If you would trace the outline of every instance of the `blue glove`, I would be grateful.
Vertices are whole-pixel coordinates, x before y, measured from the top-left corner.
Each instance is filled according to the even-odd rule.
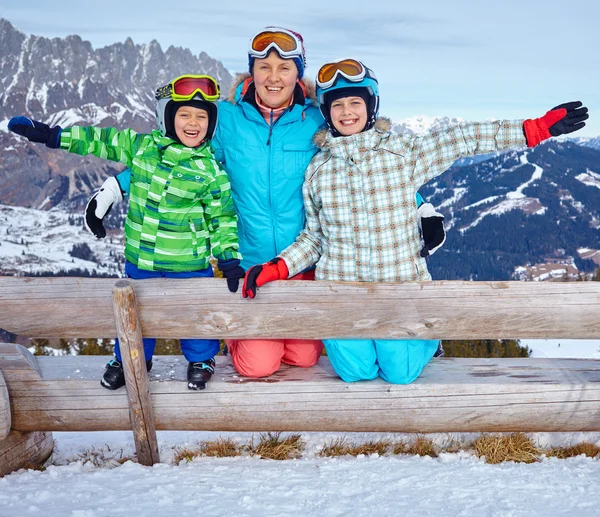
[[[55,126],[51,128],[48,125],[41,122],[32,120],[26,117],[21,116],[11,118],[8,124],[8,129],[17,134],[26,137],[30,142],[44,143],[47,147],[55,149],[59,147],[60,143],[60,136],[63,129],[59,126]]]
[[[240,279],[244,279],[246,272],[240,265],[240,260],[236,259],[224,260],[218,259],[218,269],[223,272],[224,277],[226,278],[229,290],[233,293],[238,291]]]

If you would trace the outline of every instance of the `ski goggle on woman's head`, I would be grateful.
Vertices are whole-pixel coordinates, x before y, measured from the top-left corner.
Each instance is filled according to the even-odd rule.
[[[174,79],[168,84],[158,89],[155,96],[157,100],[165,98],[170,98],[174,101],[179,102],[193,99],[195,95],[200,94],[204,100],[211,102],[216,101],[220,96],[220,89],[217,82],[213,77],[206,75],[184,75]]]
[[[350,82],[360,82],[366,77],[376,80],[375,74],[369,69],[363,65],[360,61],[353,59],[344,59],[335,62],[327,63],[320,68],[317,74],[317,86],[322,89],[326,89],[335,85],[339,78],[343,77]]]
[[[249,56],[256,58],[266,58],[270,51],[275,48],[281,58],[286,59],[297,57],[301,58],[303,63],[306,64],[304,47],[301,37],[293,32],[281,28],[267,27],[253,37],[250,42],[249,52]]]

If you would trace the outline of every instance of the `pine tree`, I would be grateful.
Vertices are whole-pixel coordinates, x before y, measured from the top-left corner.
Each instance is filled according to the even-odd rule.
[[[507,340],[445,340],[442,342],[446,357],[479,358],[496,357],[500,358],[517,357],[530,357],[531,350],[527,347],[521,346],[519,340],[505,339]]]
[[[37,338],[39,339],[32,339],[31,344],[34,348],[33,354],[36,356],[49,356],[53,353],[49,350],[49,339]]]

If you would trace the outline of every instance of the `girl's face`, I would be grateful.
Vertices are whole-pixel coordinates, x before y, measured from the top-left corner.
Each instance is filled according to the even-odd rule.
[[[334,101],[331,105],[330,114],[335,129],[343,136],[350,136],[361,132],[365,127],[367,123],[367,108],[364,100],[360,97],[344,97]]]
[[[289,105],[291,99],[293,95],[298,76],[298,69],[292,59],[283,59],[275,52],[271,52],[266,58],[260,59],[255,59],[253,66],[253,76],[257,94],[263,103],[270,108],[275,109]]]
[[[206,110],[190,106],[182,106],[177,111],[174,120],[174,125],[176,134],[182,144],[188,147],[197,147],[203,141],[206,136],[209,123],[209,116]]]

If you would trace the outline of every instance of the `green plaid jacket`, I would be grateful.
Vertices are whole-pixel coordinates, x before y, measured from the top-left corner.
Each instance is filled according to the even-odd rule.
[[[307,221],[304,229],[295,242],[280,254],[288,266],[290,277],[316,264],[316,280],[379,282],[423,281],[431,279],[424,259],[419,254],[420,243],[415,194],[422,185],[444,172],[458,158],[526,145],[522,127],[524,121],[505,121],[463,124],[420,137],[412,135],[397,135],[389,131],[391,124],[388,119],[379,119],[374,129],[347,137],[333,138],[328,130],[317,133],[315,141],[322,151],[313,158],[306,172],[303,193]]]
[[[75,127],[62,130],[60,148],[81,155],[92,154],[101,158],[125,163],[131,170],[130,204],[125,226],[125,256],[128,261],[145,270],[180,272],[202,270],[210,267],[209,256],[225,260],[234,258],[241,259],[238,249],[237,220],[229,181],[226,174],[214,157],[210,143],[192,149],[163,136],[156,130],[149,134],[138,134],[129,129],[119,131],[113,128]]]

